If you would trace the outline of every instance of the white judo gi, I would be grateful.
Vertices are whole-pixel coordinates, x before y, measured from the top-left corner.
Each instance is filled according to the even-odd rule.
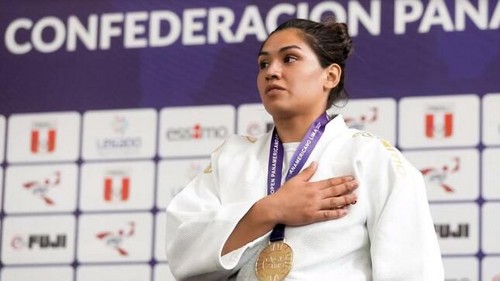
[[[318,167],[311,181],[352,174],[359,183],[357,204],[350,206],[347,215],[339,219],[302,226],[285,228],[285,240],[293,250],[293,268],[285,280],[384,280],[443,281],[444,276],[440,252],[429,209],[424,182],[420,172],[404,159],[401,153],[384,141],[368,133],[348,128],[340,114],[327,124],[323,135],[304,166],[308,167],[312,160],[318,162]],[[167,209],[167,257],[172,273],[179,280],[256,280],[254,265],[259,252],[269,243],[269,233],[222,257],[221,250],[227,239],[239,221],[255,202],[267,195],[266,182],[271,132],[257,139],[235,136],[228,138],[224,144],[212,154],[210,166],[202,174],[191,181],[170,203]]]

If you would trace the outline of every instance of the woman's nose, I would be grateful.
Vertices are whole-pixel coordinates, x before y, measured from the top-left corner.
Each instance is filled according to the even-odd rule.
[[[275,63],[271,63],[273,64],[270,64],[266,71],[266,80],[278,79],[281,78],[281,69],[279,65]]]

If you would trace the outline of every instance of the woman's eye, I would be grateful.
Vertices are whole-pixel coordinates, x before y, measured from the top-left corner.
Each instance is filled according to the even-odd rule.
[[[293,56],[286,56],[284,60],[285,63],[288,63],[293,62],[297,60],[297,58]]]
[[[270,64],[266,61],[261,61],[263,62],[259,62],[259,69],[264,69]]]

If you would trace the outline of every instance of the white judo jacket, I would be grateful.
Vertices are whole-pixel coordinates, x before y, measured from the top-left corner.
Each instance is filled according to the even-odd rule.
[[[304,167],[315,161],[319,164],[311,181],[352,174],[359,183],[357,204],[350,206],[347,215],[339,219],[298,227],[285,227],[285,242],[291,246],[294,254],[293,267],[286,280],[372,280],[389,281],[393,280],[442,281],[444,277],[441,255],[428,205],[423,177],[399,152],[387,142],[369,133],[348,128],[340,114],[327,124],[324,134],[310,156]],[[221,258],[222,247],[238,222],[255,202],[266,195],[267,172],[271,132],[257,139],[240,136],[229,137],[222,146],[212,153],[210,166],[200,175],[191,181],[168,205],[166,237],[167,257],[173,275],[179,280],[256,280],[254,265],[258,254],[269,242],[269,233]]]

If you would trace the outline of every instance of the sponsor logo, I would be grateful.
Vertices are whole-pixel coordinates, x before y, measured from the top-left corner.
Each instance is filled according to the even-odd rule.
[[[119,229],[115,231],[103,231],[96,234],[96,238],[103,241],[106,246],[117,252],[119,256],[128,256],[129,254],[127,250],[123,246],[123,242],[127,239],[134,236],[135,232],[135,222],[129,222],[126,229]]]
[[[434,183],[440,187],[447,193],[454,193],[454,188],[448,184],[446,182],[450,175],[454,174],[460,171],[461,166],[459,156],[452,159],[451,163],[444,164],[440,167],[426,167],[419,170],[423,175],[426,181],[430,183]]]
[[[51,235],[45,234],[40,235],[39,233],[35,235],[28,235],[28,237],[24,237],[23,235],[15,235],[11,240],[11,247],[15,250],[30,249],[39,248],[37,249],[58,248],[66,248],[66,235],[64,234]]]
[[[141,138],[137,137],[135,138],[104,138],[97,141],[97,146],[99,150],[103,151],[121,149],[119,150],[126,149],[139,149],[142,143],[142,142]]]
[[[454,226],[450,224],[434,224],[434,227],[437,235],[441,238],[468,238],[469,236],[469,224],[467,223],[459,223],[458,225]]]
[[[376,107],[371,107],[368,112],[368,113],[355,117],[348,117],[344,118],[344,119],[346,123],[349,127],[361,130],[365,130],[366,125],[369,124],[376,122],[378,119],[378,108]]]
[[[222,126],[202,126],[199,122],[190,127],[185,127],[171,128],[167,129],[166,134],[166,139],[170,141],[200,140],[205,139],[224,139],[228,135],[229,131],[228,127]]]
[[[425,136],[432,139],[435,138],[448,138],[453,135],[454,115],[448,107],[442,106],[436,106],[434,107],[430,107],[425,115]]]
[[[32,195],[39,198],[44,201],[45,205],[51,206],[55,204],[54,200],[49,196],[50,190],[59,187],[61,182],[61,171],[56,171],[51,175],[39,180],[34,180],[25,182],[21,185],[27,190],[30,191]]]
[[[56,148],[56,144],[57,132],[55,122],[36,122],[32,124],[30,140],[30,150],[32,154],[46,153],[49,154],[54,152]]]
[[[104,200],[108,202],[113,201],[128,201],[130,194],[130,177],[128,173],[120,170],[114,171],[108,171],[104,179]]]
[[[21,235],[15,235],[11,240],[11,247],[16,250],[19,250],[25,247],[26,244],[25,241]]]
[[[97,139],[96,144],[98,151],[102,153],[106,153],[118,151],[136,151],[140,149],[142,145],[142,138],[139,136],[125,136],[129,128],[129,121],[123,116],[115,116],[111,122],[110,127],[115,137],[108,137]]]

